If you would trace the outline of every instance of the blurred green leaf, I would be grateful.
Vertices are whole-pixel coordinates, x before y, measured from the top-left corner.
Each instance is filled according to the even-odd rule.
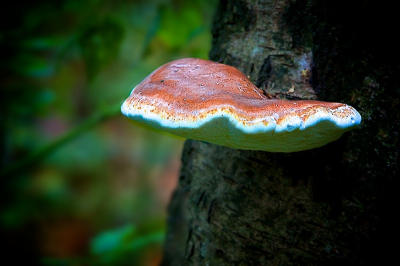
[[[19,171],[25,171],[35,163],[41,160],[45,157],[53,152],[60,147],[84,133],[89,129],[110,118],[120,114],[120,103],[118,103],[100,111],[94,114],[85,121],[57,139],[38,149],[29,155],[22,159],[13,163],[4,168],[0,169],[0,177],[13,175]]]
[[[103,232],[93,238],[91,242],[91,252],[94,254],[100,254],[115,251],[126,248],[128,240],[133,237],[136,232],[135,226],[131,225],[127,225],[123,227],[116,229]]]
[[[98,260],[102,263],[109,265],[114,265],[121,261],[125,260],[124,256],[128,254],[131,256],[136,256],[140,250],[141,250],[152,244],[161,244],[164,240],[165,236],[165,232],[156,232],[141,236],[137,235],[135,227],[132,225],[126,225],[126,226],[116,229],[103,232],[93,238],[91,242],[91,251],[93,255],[96,255]]]

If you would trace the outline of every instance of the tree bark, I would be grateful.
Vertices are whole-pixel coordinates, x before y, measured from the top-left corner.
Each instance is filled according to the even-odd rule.
[[[398,136],[400,126],[399,97],[399,58],[391,53],[397,49],[394,34],[385,32],[388,25],[395,25],[392,3],[386,5],[373,1],[355,1],[350,5],[344,1],[304,0],[258,1],[244,0],[228,1],[220,0],[213,28],[213,44],[209,59],[235,66],[249,76],[250,80],[272,97],[315,99],[348,103],[360,111],[363,118],[362,125],[332,143],[320,148],[296,153],[274,153],[255,151],[236,150],[203,142],[190,140],[186,141],[183,152],[180,180],[169,207],[168,228],[163,265],[335,265],[347,263],[354,265],[366,265],[378,257],[380,264],[395,256],[398,245],[390,242],[391,238],[398,241],[400,221],[396,214],[398,200],[396,196],[399,175],[398,158],[399,149]]]

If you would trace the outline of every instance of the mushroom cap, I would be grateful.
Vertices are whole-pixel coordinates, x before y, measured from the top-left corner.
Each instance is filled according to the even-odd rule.
[[[354,108],[346,104],[307,100],[295,101],[276,99],[270,99],[264,95],[261,90],[254,86],[244,74],[234,67],[201,59],[188,58],[174,61],[163,65],[154,71],[132,90],[130,96],[126,99],[121,108],[122,113],[129,118],[167,132],[186,138],[204,141],[237,149],[256,150],[261,150],[273,152],[293,152],[320,147],[339,138],[343,133],[356,127],[361,121],[361,116]]]

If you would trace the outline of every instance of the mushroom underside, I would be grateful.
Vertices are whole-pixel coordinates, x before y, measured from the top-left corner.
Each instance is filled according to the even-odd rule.
[[[208,142],[237,149],[252,150],[260,150],[272,152],[293,152],[311,149],[320,147],[339,138],[345,132],[353,128],[350,126],[344,127],[338,125],[337,118],[327,114],[317,114],[308,118],[305,122],[299,119],[289,119],[278,125],[273,117],[267,118],[258,123],[248,123],[245,125],[237,120],[232,114],[221,111],[214,112],[212,116],[205,116],[203,119],[190,122],[184,121],[177,121],[161,118],[153,113],[135,112],[123,110],[124,114],[133,120],[151,127],[160,130],[182,137],[192,139]]]

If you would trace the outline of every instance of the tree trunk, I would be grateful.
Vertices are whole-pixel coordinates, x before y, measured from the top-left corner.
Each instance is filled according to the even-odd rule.
[[[394,5],[371,1],[353,1],[351,5],[343,1],[309,0],[253,1],[249,0],[221,1],[217,10],[213,31],[213,44],[209,59],[238,67],[259,87],[273,97],[313,99],[348,103],[360,111],[363,119],[362,124],[336,141],[321,148],[293,153],[274,153],[255,151],[236,150],[203,142],[190,140],[186,141],[182,156],[182,168],[179,183],[169,207],[168,228],[163,265],[334,265],[347,263],[365,265],[377,257],[380,264],[394,256],[399,244],[392,244],[389,239],[398,240],[400,221],[397,216],[398,154],[398,135],[400,126],[399,97],[399,64],[394,32],[387,34],[384,29],[395,24]]]

